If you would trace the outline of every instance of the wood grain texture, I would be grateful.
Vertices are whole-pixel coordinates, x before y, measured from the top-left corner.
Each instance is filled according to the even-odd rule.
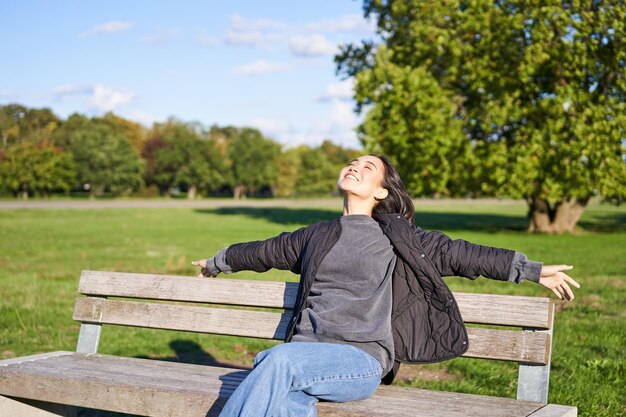
[[[110,324],[162,329],[254,337],[269,339],[283,340],[292,312],[277,313],[214,308],[208,307],[166,304],[84,297],[77,299],[74,315],[74,319],[82,322]],[[548,334],[508,330],[468,328],[469,348],[464,356],[541,364],[547,363],[551,338]]]
[[[239,280],[219,278],[206,278],[182,276],[96,271],[84,271],[80,274],[79,293],[87,295],[96,295],[118,297],[143,298],[147,299],[181,301],[248,306],[255,306],[281,308],[293,308],[297,291],[297,284],[293,283],[262,281]]]
[[[224,402],[249,371],[103,355],[76,354],[62,355],[43,360],[22,362],[0,368],[0,395],[18,395],[22,397],[140,415],[181,417],[185,416],[194,417],[217,416]],[[373,398],[363,401],[344,403],[319,403],[319,416],[331,417],[367,416],[376,417],[391,416],[406,417],[434,416],[455,417],[473,415],[501,417],[525,417],[543,406],[538,403],[502,398],[385,386],[381,386]]]
[[[179,301],[277,308],[293,308],[297,292],[298,283],[239,280],[218,278],[214,279],[183,276],[93,271],[82,271],[79,287],[79,293],[87,295],[93,295]],[[469,323],[477,323],[549,329],[555,304],[547,297],[531,297],[484,294],[454,293],[464,320]]]
[[[549,329],[553,323],[552,318],[554,310],[554,303],[549,297],[535,297],[464,293],[453,293],[456,299],[464,321],[470,323],[490,324],[508,326]]]
[[[468,328],[469,344],[469,349],[463,356],[467,357],[491,359],[510,361],[522,362],[534,364],[547,364],[549,360],[550,340],[550,335],[542,332],[529,332],[506,330],[474,328]]]
[[[232,335],[280,340],[284,338],[289,320],[292,316],[291,312],[279,313],[226,309],[196,306],[140,302],[86,297],[77,299],[74,312],[74,320],[91,323],[115,324],[139,327]]]

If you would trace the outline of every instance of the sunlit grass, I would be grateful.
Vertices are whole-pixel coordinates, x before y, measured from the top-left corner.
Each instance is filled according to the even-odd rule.
[[[80,271],[84,269],[193,275],[197,272],[190,264],[191,260],[208,257],[229,243],[262,239],[318,221],[338,217],[340,206],[324,208],[250,208],[194,209],[187,208],[62,210],[58,209],[0,210],[0,359],[53,350],[74,350],[79,327],[71,318]],[[416,222],[426,229],[442,230],[452,236],[483,244],[520,250],[537,261],[575,265],[570,274],[582,284],[573,303],[558,303],[551,377],[550,402],[577,405],[584,416],[624,415],[624,336],[626,265],[624,258],[626,243],[626,208],[594,204],[588,208],[575,235],[543,236],[526,234],[525,206],[523,202],[469,202],[417,204]],[[250,365],[255,353],[275,343],[248,339],[107,326],[104,331],[100,347],[102,353],[208,363],[217,362]],[[461,358],[440,364],[421,366],[430,376],[399,381],[407,385],[466,392],[515,397],[517,368],[512,364]],[[471,281],[459,278],[447,278],[454,291],[533,295],[549,295],[548,291],[535,284],[526,282],[519,286],[482,279]],[[272,271],[265,274],[241,272],[234,277],[279,280],[297,280],[297,276],[285,271]]]

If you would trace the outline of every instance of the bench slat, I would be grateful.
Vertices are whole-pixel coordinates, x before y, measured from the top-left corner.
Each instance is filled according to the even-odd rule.
[[[86,297],[77,299],[73,319],[81,322],[111,324],[162,329],[252,337],[283,340],[292,312],[277,313],[227,309],[197,306],[175,305]],[[547,363],[550,339],[548,334],[541,332],[527,332],[508,330],[468,328],[470,346],[468,352],[463,356],[542,364]]]
[[[513,361],[544,365],[549,363],[550,335],[544,332],[529,332],[506,330],[500,330],[477,328],[468,328],[469,344],[469,350],[462,356],[469,357]]]
[[[0,383],[0,395],[17,395],[21,397],[141,415],[181,417],[216,417],[226,399],[246,375],[246,371],[223,368],[103,355],[72,354],[38,361],[32,361],[0,368],[0,381],[11,380],[10,384]],[[319,403],[319,413],[320,417],[351,417],[356,416],[381,417],[422,417],[436,415],[444,417],[464,417],[468,415],[524,417],[543,407],[540,403],[503,398],[387,386],[381,386],[372,398],[364,401],[344,403]]]
[[[183,301],[277,308],[293,308],[297,293],[298,284],[290,282],[253,281],[228,279],[214,279],[165,275],[93,271],[82,271],[79,292],[86,295],[140,298],[162,300]],[[547,329],[551,326],[554,303],[548,297],[529,297],[483,294],[455,293],[464,322]]]
[[[82,271],[79,286],[79,293],[87,295],[93,295],[138,298],[161,300],[182,301],[276,308],[293,308],[297,292],[297,284],[293,283],[262,281],[248,281],[218,278],[218,279],[182,276],[94,271]]]
[[[500,295],[468,293],[455,292],[454,295],[464,321],[468,323],[489,324],[496,325],[546,329],[552,328],[552,316],[554,312],[554,303],[549,297],[535,297]]]
[[[73,317],[76,321],[92,323],[114,324],[149,328],[186,331],[274,339],[283,339],[292,312],[277,313],[239,310],[193,306],[138,302],[85,297],[77,299]]]

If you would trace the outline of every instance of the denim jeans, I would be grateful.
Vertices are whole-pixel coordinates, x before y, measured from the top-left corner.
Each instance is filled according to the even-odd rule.
[[[340,402],[364,399],[369,397],[375,392],[381,381],[382,368],[379,361],[361,349],[349,345],[311,342],[292,342],[275,346],[258,354],[255,359],[254,368],[229,398],[219,417],[317,417],[317,400]]]

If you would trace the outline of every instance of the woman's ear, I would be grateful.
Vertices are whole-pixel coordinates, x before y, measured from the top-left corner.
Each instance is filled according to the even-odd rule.
[[[376,191],[374,195],[374,196],[377,200],[381,200],[387,197],[388,195],[388,190],[384,188],[380,188],[380,186]]]

